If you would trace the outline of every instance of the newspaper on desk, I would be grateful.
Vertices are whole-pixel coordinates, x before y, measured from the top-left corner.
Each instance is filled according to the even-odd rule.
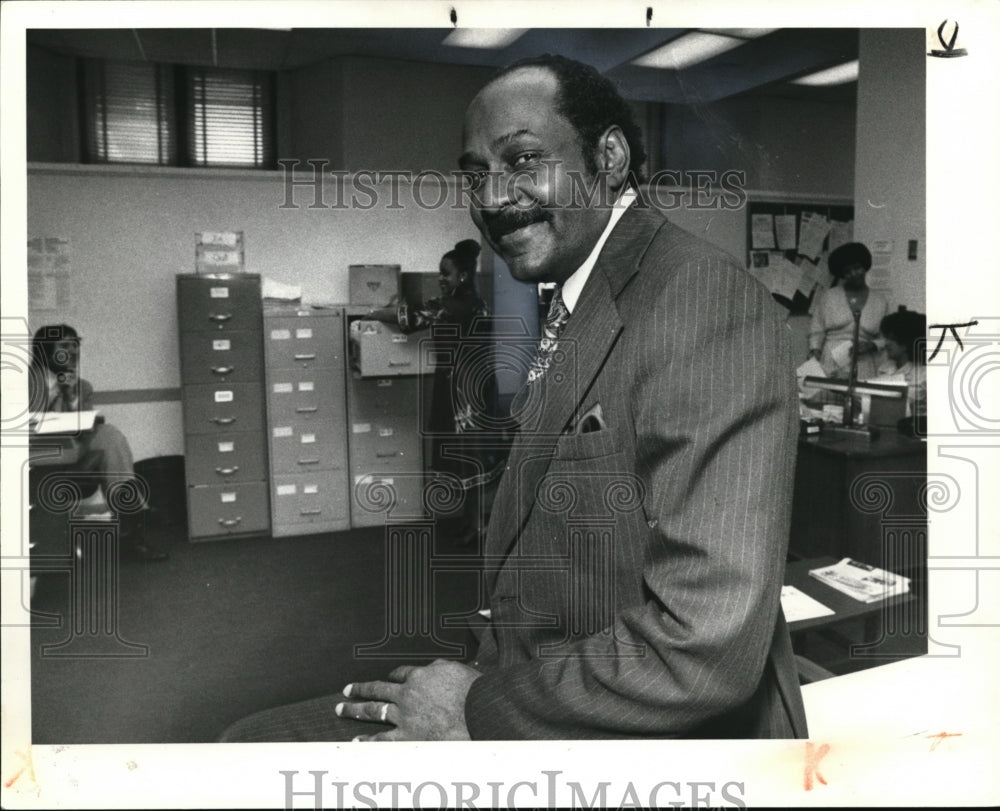
[[[855,599],[868,603],[909,592],[910,579],[845,557],[836,564],[808,571],[809,575],[831,587]]]

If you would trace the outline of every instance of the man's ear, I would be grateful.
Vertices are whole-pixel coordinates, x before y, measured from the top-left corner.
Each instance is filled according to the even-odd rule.
[[[598,167],[607,174],[609,186],[616,191],[626,184],[630,160],[630,151],[628,143],[621,128],[617,125],[613,125],[604,132],[599,141]]]

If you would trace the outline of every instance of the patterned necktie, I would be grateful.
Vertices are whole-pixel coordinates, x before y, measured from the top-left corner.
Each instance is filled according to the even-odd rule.
[[[536,355],[531,364],[527,378],[527,383],[531,384],[542,376],[548,369],[558,344],[559,335],[570,315],[561,295],[561,288],[556,288],[553,294],[543,328],[543,332]]]

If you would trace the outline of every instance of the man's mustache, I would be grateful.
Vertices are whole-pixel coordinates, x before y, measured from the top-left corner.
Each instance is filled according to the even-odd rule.
[[[483,211],[481,215],[483,223],[487,230],[492,241],[497,241],[505,235],[532,224],[551,221],[552,217],[551,212],[535,204],[529,208],[513,207],[508,207],[496,212],[489,212]]]

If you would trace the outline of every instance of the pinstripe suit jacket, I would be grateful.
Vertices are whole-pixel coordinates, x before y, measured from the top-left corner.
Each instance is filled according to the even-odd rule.
[[[481,641],[475,665],[483,672],[466,696],[466,720],[473,739],[660,737],[803,737],[805,719],[789,637],[780,608],[795,459],[797,412],[794,373],[784,326],[768,293],[721,251],[669,223],[656,210],[634,205],[611,232],[559,342],[560,352],[532,396],[495,500],[486,545],[491,622]],[[581,416],[599,404],[606,428],[579,433]]]

